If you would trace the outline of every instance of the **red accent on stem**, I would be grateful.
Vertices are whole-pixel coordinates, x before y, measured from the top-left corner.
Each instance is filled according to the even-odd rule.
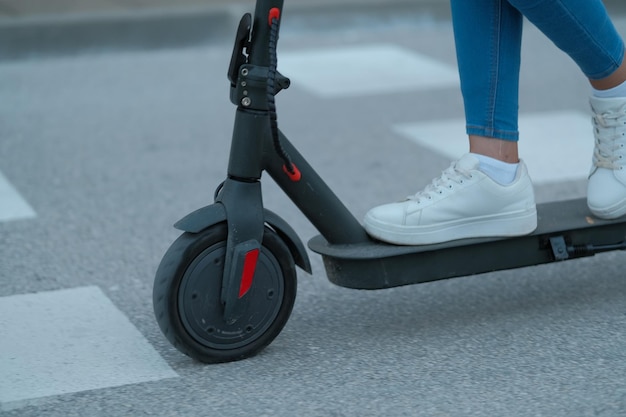
[[[292,171],[294,172],[290,172],[286,165],[283,165],[283,170],[287,175],[290,179],[291,181],[296,182],[300,181],[301,177],[302,177],[301,173],[294,163],[292,163]]]
[[[259,254],[259,249],[255,249],[248,252],[245,257],[243,271],[240,284],[239,295],[240,300],[251,288]]]
[[[270,9],[269,14],[269,19],[268,17],[269,24],[271,27],[273,20],[274,19],[278,19],[279,21],[281,12],[280,9],[275,7],[275,8]]]

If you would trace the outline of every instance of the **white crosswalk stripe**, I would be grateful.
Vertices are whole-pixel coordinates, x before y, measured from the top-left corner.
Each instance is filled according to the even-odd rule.
[[[308,50],[300,52],[285,52],[280,55],[279,69],[282,73],[293,80],[295,84],[318,96],[325,98],[340,98],[412,90],[421,90],[445,87],[454,87],[458,85],[458,75],[455,68],[423,55],[396,45],[386,44],[367,44],[351,46]]]
[[[522,114],[519,121],[520,135],[520,155],[527,165],[533,181],[537,184],[584,179],[588,175],[593,149],[593,140],[590,117],[582,112],[572,111],[562,111],[533,114]],[[465,132],[465,121],[460,119],[419,122],[393,126],[394,131],[422,146],[452,160],[457,159],[468,150],[468,141]]]
[[[12,184],[8,180],[0,171],[0,222],[32,218],[36,217],[36,214],[32,207],[22,197]]]
[[[9,296],[0,298],[0,367],[0,410],[8,410],[35,403],[43,397],[164,379],[178,376],[165,362],[143,336],[103,293],[98,287],[91,286],[57,291]]]

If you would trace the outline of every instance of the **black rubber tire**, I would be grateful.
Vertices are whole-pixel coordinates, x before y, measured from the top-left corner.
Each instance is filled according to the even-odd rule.
[[[297,275],[293,258],[287,246],[274,231],[266,227],[259,256],[253,285],[248,294],[252,296],[249,308],[236,323],[228,324],[223,320],[220,296],[224,260],[228,229],[224,222],[196,234],[185,232],[172,244],[162,259],[156,274],[153,290],[153,302],[156,319],[164,335],[181,352],[201,362],[212,363],[235,361],[255,355],[274,340],[282,330],[290,315],[295,301],[297,285]]]

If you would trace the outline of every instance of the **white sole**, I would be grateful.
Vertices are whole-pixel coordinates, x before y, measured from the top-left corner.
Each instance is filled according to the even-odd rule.
[[[371,236],[385,242],[401,245],[426,245],[467,238],[490,237],[509,237],[526,235],[531,233],[537,228],[537,216],[536,207],[523,211],[478,217],[461,219],[429,226],[404,226],[381,222],[368,216],[364,219],[364,227]]]
[[[610,220],[619,218],[626,214],[626,199],[624,199],[619,202],[609,207],[597,208],[588,203],[588,207],[593,214],[598,218]]]

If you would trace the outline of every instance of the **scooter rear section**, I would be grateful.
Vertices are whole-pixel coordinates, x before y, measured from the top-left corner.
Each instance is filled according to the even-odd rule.
[[[516,268],[574,259],[593,255],[600,252],[626,249],[626,216],[616,220],[608,221],[591,217],[584,198],[565,201],[538,204],[538,227],[533,234],[513,238],[467,239],[433,245],[417,246],[397,246],[374,241],[351,244],[329,244],[321,235],[309,240],[308,247],[322,256],[328,279],[339,286],[357,289],[380,289]]]

